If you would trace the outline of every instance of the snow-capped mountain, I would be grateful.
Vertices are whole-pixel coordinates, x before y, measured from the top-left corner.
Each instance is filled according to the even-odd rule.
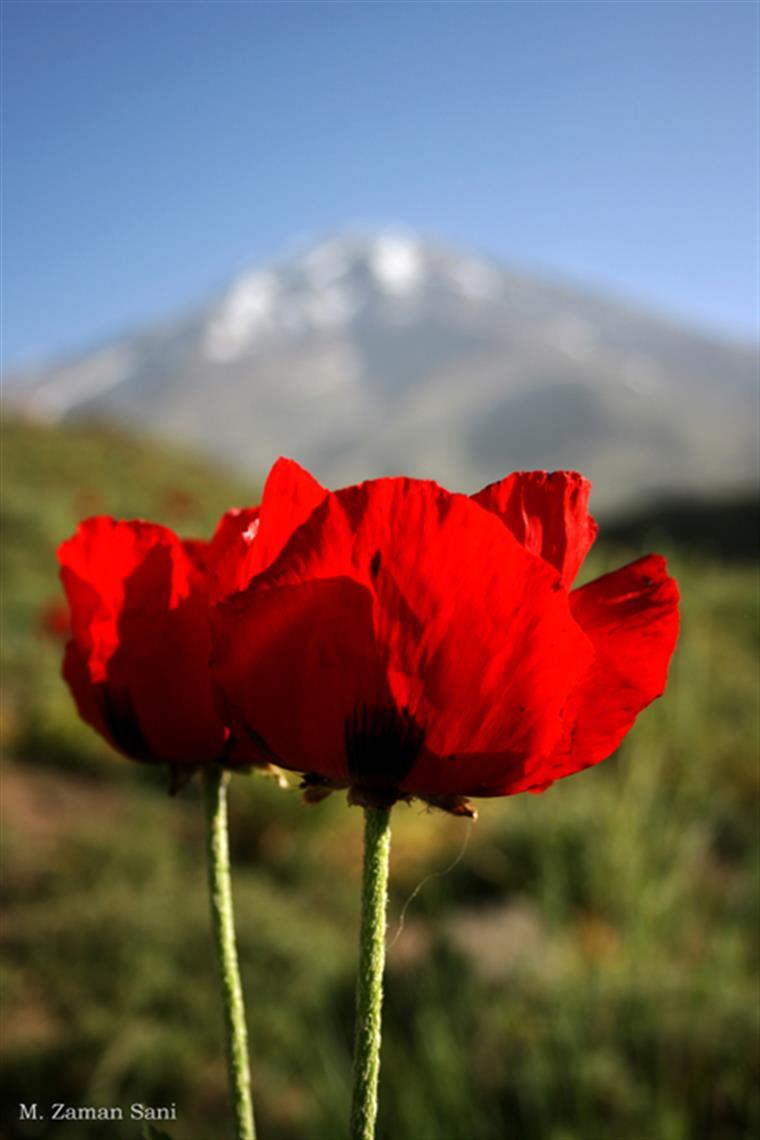
[[[702,492],[747,483],[754,475],[756,355],[750,348],[720,342],[652,315],[580,291],[513,272],[497,262],[402,232],[343,233],[239,276],[219,297],[178,321],[159,324],[59,364],[6,380],[6,397],[38,416],[117,418],[206,447],[260,476],[279,453],[297,457],[329,484],[395,472],[434,477],[452,487],[469,490],[514,468],[575,466],[596,481],[595,504],[603,508],[660,491]]]

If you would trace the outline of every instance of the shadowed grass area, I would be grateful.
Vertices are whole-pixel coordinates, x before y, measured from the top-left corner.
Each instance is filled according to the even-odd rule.
[[[645,713],[616,757],[537,796],[482,802],[477,825],[406,807],[395,809],[389,934],[393,938],[403,903],[422,877],[453,862],[471,825],[467,848],[453,870],[426,883],[406,913],[404,929],[389,954],[379,1133],[384,1140],[674,1140],[748,1138],[760,1132],[757,962],[753,942],[760,892],[757,870],[757,576],[750,564],[724,565],[679,543],[665,549],[683,594],[683,630],[667,696]],[[99,511],[155,517],[188,533],[208,535],[223,508],[256,500],[253,492],[189,457],[101,429],[45,429],[7,422],[3,440],[4,550],[3,605],[3,891],[7,917],[3,927],[2,1136],[80,1139],[140,1136],[140,1123],[18,1121],[18,1103],[89,1105],[177,1104],[177,1120],[159,1124],[176,1140],[218,1140],[229,1134],[222,1035],[207,908],[199,789],[193,784],[169,800],[162,774],[121,760],[78,722],[58,673],[62,645],[39,624],[39,606],[56,595],[54,548],[82,515]],[[338,796],[311,810],[264,778],[239,776],[230,787],[235,892],[260,1135],[271,1140],[334,1140],[347,1130],[362,821]],[[583,575],[586,579],[642,553],[636,546],[599,546]]]

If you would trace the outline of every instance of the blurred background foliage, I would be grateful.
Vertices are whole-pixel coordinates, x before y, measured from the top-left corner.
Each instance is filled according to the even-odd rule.
[[[590,578],[654,547],[667,554],[683,594],[683,629],[666,697],[645,713],[615,758],[540,795],[482,802],[476,825],[404,806],[395,810],[390,918],[393,939],[405,901],[424,876],[456,866],[424,883],[389,954],[379,1136],[420,1140],[683,1140],[760,1135],[757,959],[754,944],[760,890],[757,839],[757,572],[745,541],[754,511],[733,503],[735,541],[704,545],[709,526],[697,510],[689,527],[678,510],[605,531],[583,574]],[[3,430],[3,892],[2,965],[4,994],[2,1136],[29,1139],[62,1134],[46,1121],[18,1123],[18,1102],[178,1105],[178,1120],[166,1126],[174,1140],[216,1140],[228,1132],[224,1056],[206,902],[202,811],[196,782],[169,800],[164,773],[125,762],[79,722],[59,674],[62,640],[55,630],[56,546],[85,514],[155,517],[188,535],[207,536],[223,508],[255,501],[257,491],[192,456],[98,426],[45,428],[6,418]],[[362,818],[337,796],[313,809],[265,778],[238,776],[230,786],[234,881],[260,1134],[270,1140],[333,1140],[344,1133],[349,1087]],[[68,1140],[139,1136],[139,1124],[67,1123]]]

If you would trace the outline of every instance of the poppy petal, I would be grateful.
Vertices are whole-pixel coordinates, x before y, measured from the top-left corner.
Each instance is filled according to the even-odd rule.
[[[270,471],[263,490],[256,541],[251,543],[238,576],[242,585],[247,585],[255,574],[261,573],[275,560],[293,534],[308,518],[316,507],[324,500],[328,493],[313,477],[293,460],[279,458]]]
[[[521,785],[513,790],[541,790],[555,780],[595,764],[611,756],[631,727],[639,713],[664,692],[669,664],[676,642],[679,624],[677,584],[668,576],[665,559],[651,554],[589,583],[571,594],[572,613],[593,644],[595,654],[593,666],[570,700],[566,717],[568,727],[558,747],[539,768],[526,773]]]
[[[186,538],[181,541],[183,550],[195,569],[204,576],[208,574],[211,544],[208,541],[194,538]]]
[[[340,780],[347,778],[346,727],[356,707],[384,707],[388,702],[381,652],[374,635],[371,592],[349,577],[318,578],[271,583],[264,574],[248,590],[225,600],[215,608],[213,670],[224,699],[234,737],[251,741],[269,760],[288,768]]]
[[[556,577],[540,560],[528,553],[494,517],[477,509],[466,496],[453,495],[431,482],[387,478],[335,493],[346,514],[355,564],[369,572],[377,602],[377,629],[389,652],[389,679],[398,707],[409,709],[426,728],[426,747],[441,756],[488,749],[498,740],[503,747],[530,753],[556,739],[561,727],[556,714],[591,656],[585,637],[572,619],[565,594],[556,588]]]
[[[578,473],[570,471],[515,473],[500,481],[489,485],[473,496],[475,503],[499,516],[514,535],[529,551],[540,556],[559,571],[563,585],[569,589],[599,529],[587,509],[591,483]]]
[[[250,579],[246,569],[246,561],[249,549],[257,534],[260,507],[236,508],[227,511],[220,520],[208,548],[206,563],[210,597],[212,601],[223,598],[245,587]]]
[[[62,674],[73,696],[79,715],[84,722],[88,724],[109,741],[114,747],[118,747],[106,724],[101,703],[98,697],[98,685],[93,679],[86,653],[76,641],[72,639],[65,646]]]
[[[204,579],[176,536],[166,528],[142,522],[120,522],[102,517],[83,522],[75,535],[58,549],[62,578],[72,614],[72,641],[64,662],[64,673],[84,718],[133,758],[198,763],[216,758],[222,749],[227,732],[216,710],[208,665],[210,634]]]

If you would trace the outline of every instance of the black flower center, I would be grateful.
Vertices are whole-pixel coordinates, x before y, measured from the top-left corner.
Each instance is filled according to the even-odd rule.
[[[345,724],[345,743],[348,771],[357,784],[373,787],[386,788],[398,786],[410,772],[419,755],[424,743],[424,731],[408,711],[385,707],[373,708],[363,706],[354,711]]]

